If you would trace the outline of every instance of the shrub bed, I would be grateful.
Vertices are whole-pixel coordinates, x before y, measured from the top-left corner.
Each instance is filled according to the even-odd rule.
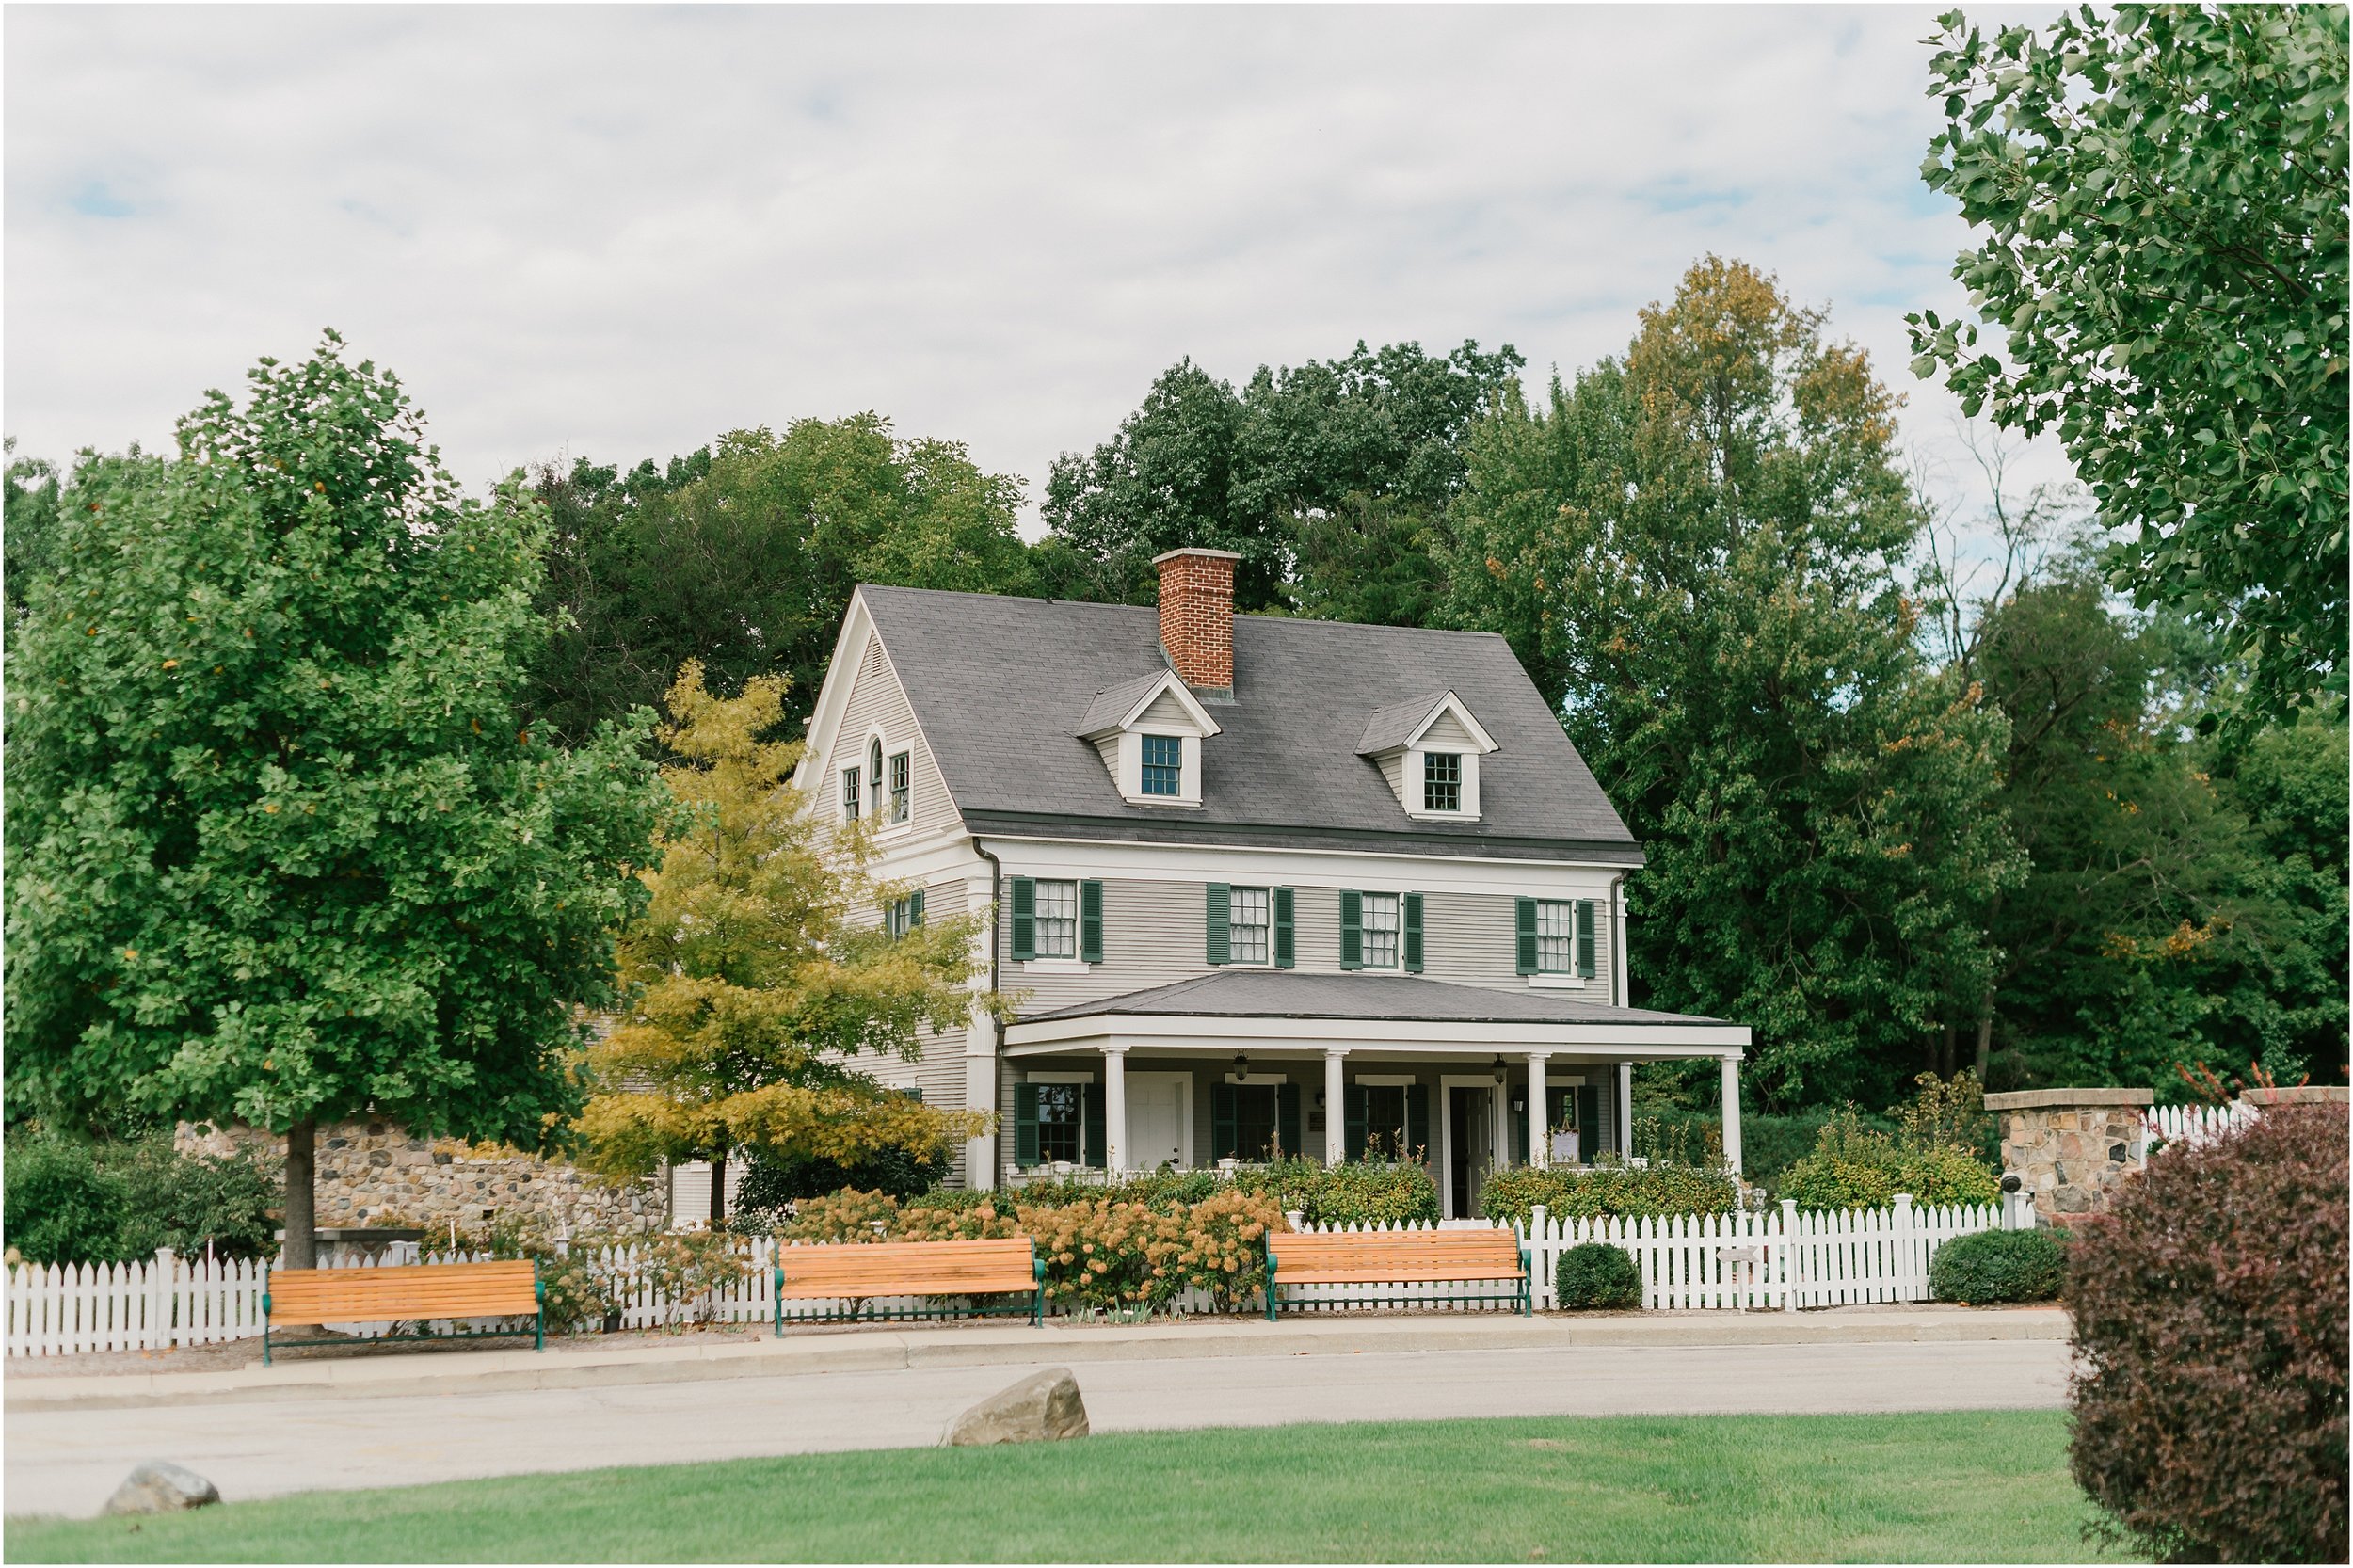
[[[1489,1174],[1482,1187],[1481,1208],[1489,1220],[1526,1224],[1539,1202],[1554,1216],[1582,1218],[1602,1216],[1642,1217],[1734,1212],[1738,1207],[1737,1186],[1728,1172],[1660,1164],[1643,1168],[1602,1163],[1589,1169],[1514,1167]]]
[[[1131,1200],[1099,1192],[1080,1201],[1045,1204],[1029,1201],[1027,1192],[976,1195],[979,1201],[933,1202],[923,1197],[904,1204],[884,1194],[849,1192],[804,1202],[792,1222],[776,1227],[778,1239],[838,1242],[952,1240],[1029,1235],[1046,1264],[1048,1299],[1068,1307],[1111,1309],[1162,1306],[1190,1286],[1209,1291],[1218,1311],[1237,1310],[1264,1285],[1264,1235],[1286,1227],[1280,1208],[1267,1196],[1227,1187],[1195,1203]]]
[[[1569,1248],[1561,1255],[1556,1267],[1556,1297],[1561,1309],[1634,1309],[1641,1305],[1641,1282],[1639,1263],[1630,1252],[1613,1245],[1593,1241]]]
[[[1990,1205],[1999,1197],[1999,1176],[1966,1146],[1957,1142],[1928,1142],[1866,1127],[1850,1110],[1822,1125],[1814,1151],[1786,1168],[1778,1183],[1776,1195],[1815,1210],[1884,1208],[1901,1192],[1924,1206]]]
[[[1933,1298],[1971,1305],[2049,1301],[2059,1298],[2064,1281],[2066,1255],[2059,1234],[2047,1229],[2018,1231],[1985,1231],[1953,1238],[1938,1247],[1930,1261],[1929,1283]]]
[[[39,1263],[125,1262],[152,1256],[157,1248],[168,1246],[184,1256],[201,1256],[209,1245],[218,1257],[256,1257],[276,1252],[274,1213],[283,1197],[277,1161],[255,1150],[219,1158],[181,1155],[165,1135],[127,1142],[85,1142],[29,1128],[10,1134],[6,1143],[4,1226],[8,1244],[24,1260]]]
[[[2108,1214],[2081,1224],[2072,1246],[2067,1299],[2075,1325],[2072,1466],[2077,1481],[2140,1545],[2162,1559],[2223,1561],[2346,1561],[2347,1526],[2347,1125],[2341,1106],[2271,1106],[2250,1126],[2203,1145],[2169,1148],[2150,1160],[2144,1177],[2125,1188]]]
[[[1016,1201],[1040,1207],[1104,1200],[1154,1205],[1198,1204],[1228,1189],[1270,1199],[1280,1212],[1299,1211],[1307,1223],[1318,1224],[1433,1224],[1440,1218],[1437,1188],[1426,1166],[1417,1161],[1380,1162],[1349,1161],[1334,1168],[1296,1158],[1261,1165],[1241,1167],[1229,1178],[1215,1171],[1153,1173],[1109,1185],[1074,1180],[1032,1182],[1010,1194]]]

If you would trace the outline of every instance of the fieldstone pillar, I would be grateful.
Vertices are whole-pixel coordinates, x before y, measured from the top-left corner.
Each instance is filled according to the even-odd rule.
[[[1985,1109],[2001,1116],[2001,1153],[2005,1174],[2017,1175],[2044,1224],[2105,1210],[2125,1177],[2143,1169],[2146,1158],[2144,1111],[2154,1102],[2151,1089],[2049,1089],[1986,1095]]]

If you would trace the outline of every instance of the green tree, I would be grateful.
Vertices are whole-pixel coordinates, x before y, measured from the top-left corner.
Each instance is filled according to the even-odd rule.
[[[1548,410],[1531,411],[1514,396],[1472,434],[1467,482],[1454,511],[1450,613],[1461,624],[1502,632],[1565,717],[1567,730],[1649,856],[1627,888],[1641,935],[1629,952],[1633,979],[1653,1005],[1739,1019],[1756,1032],[1750,1081],[1775,1105],[1852,1096],[1878,1103],[1931,1059],[1948,1020],[1975,1006],[1993,959],[1981,927],[1986,903],[2022,870],[1993,802],[2005,721],[1963,682],[1927,665],[1891,562],[1914,545],[1922,514],[1896,460],[1894,402],[1858,349],[1828,339],[1822,314],[1796,308],[1753,268],[1710,257],[1691,267],[1673,302],[1646,309],[1629,352],[1553,388]]]
[[[5,523],[0,528],[0,545],[4,545],[7,606],[11,622],[24,614],[33,583],[49,570],[61,515],[61,478],[54,465],[43,459],[16,457],[14,437],[6,438],[5,495]]]
[[[689,663],[664,699],[672,721],[660,739],[682,761],[664,771],[685,819],[664,841],[659,868],[646,874],[650,903],[623,936],[619,957],[631,1001],[616,1028],[591,1055],[595,1091],[579,1122],[592,1169],[636,1176],[665,1162],[709,1158],[713,1167],[712,1219],[723,1218],[726,1164],[738,1148],[774,1165],[818,1160],[860,1166],[894,1151],[936,1160],[986,1126],[986,1114],[936,1111],[882,1085],[858,1064],[868,1052],[914,1060],[922,1028],[958,1028],[969,1021],[983,918],[922,919],[905,904],[913,888],[872,880],[863,871],[872,851],[860,830],[830,831],[791,779],[800,744],[764,738],[783,723],[783,680],[756,676],[737,697],[722,699],[705,691],[700,666]]]
[[[1237,602],[1244,610],[1298,606],[1324,617],[1417,624],[1436,606],[1443,585],[1433,554],[1442,538],[1444,509],[1464,477],[1463,437],[1497,395],[1516,384],[1524,360],[1508,345],[1489,354],[1471,342],[1440,358],[1409,342],[1372,350],[1361,342],[1345,358],[1277,369],[1261,366],[1241,392],[1185,360],[1163,374],[1112,439],[1087,455],[1066,454],[1054,464],[1042,511],[1050,532],[1046,557],[1060,594],[1149,603],[1155,590],[1151,557],[1174,547],[1199,545],[1238,552]]]
[[[755,676],[780,675],[813,699],[851,592],[860,581],[976,592],[1026,593],[1032,583],[1026,549],[1015,531],[1019,480],[982,472],[957,442],[896,438],[888,420],[870,412],[837,421],[796,420],[780,436],[764,428],[738,431],[659,472],[649,461],[625,474],[581,461],[567,474],[542,470],[538,489],[555,516],[558,539],[541,606],[558,627],[535,670],[535,690],[564,736],[586,734],[596,723],[656,704],[683,663],[699,660],[715,686],[732,692]]]
[[[578,1010],[609,995],[613,934],[645,897],[630,868],[647,861],[663,796],[633,734],[610,727],[572,752],[515,717],[524,662],[543,626],[531,602],[546,533],[539,510],[512,481],[487,505],[457,497],[398,381],[365,361],[353,367],[331,332],[313,357],[295,366],[262,360],[244,408],[217,392],[179,424],[180,456],[93,459],[79,467],[50,576],[37,582],[11,648],[7,975],[8,1094],[64,1126],[115,1113],[252,1123],[287,1135],[286,1261],[310,1261],[315,1122],[373,1112],[433,1132],[540,1146],[577,1103]]]
[[[1944,17],[1929,88],[1947,116],[1921,171],[1987,238],[1955,262],[1980,320],[2004,334],[2003,353],[1979,347],[1977,326],[1912,315],[1915,373],[1945,376],[1966,410],[2026,434],[2056,428],[2112,531],[2119,579],[2144,605],[2169,604],[2219,630],[2249,665],[2249,719],[2346,690],[2348,392],[2347,50],[2342,7],[2125,6],[2060,16],[2047,30],[2005,26],[1989,40],[1957,10]]]

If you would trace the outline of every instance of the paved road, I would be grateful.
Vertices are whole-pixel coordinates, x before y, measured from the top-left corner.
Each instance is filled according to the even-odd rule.
[[[932,1444],[954,1412],[1035,1368],[986,1366],[504,1392],[8,1413],[5,1421],[6,1512],[92,1515],[135,1463],[168,1458],[209,1476],[231,1501],[304,1490],[364,1488],[502,1474]],[[2057,1406],[2063,1403],[2068,1345],[2056,1341],[1717,1347],[1606,1347],[1103,1361],[1075,1368],[1096,1431],[1419,1417],[1746,1412],[1820,1413]]]

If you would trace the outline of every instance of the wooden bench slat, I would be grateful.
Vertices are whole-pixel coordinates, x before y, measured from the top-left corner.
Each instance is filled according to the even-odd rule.
[[[1275,1295],[1283,1286],[1333,1285],[1387,1285],[1494,1282],[1515,1282],[1525,1308],[1528,1276],[1518,1240],[1512,1233],[1493,1231],[1406,1231],[1270,1235],[1267,1244],[1273,1262],[1273,1285],[1268,1303],[1270,1319],[1280,1310]]]
[[[1024,1237],[932,1242],[830,1243],[782,1247],[776,1254],[777,1299],[852,1299],[936,1296],[1034,1295],[1038,1289],[1032,1239]]]

